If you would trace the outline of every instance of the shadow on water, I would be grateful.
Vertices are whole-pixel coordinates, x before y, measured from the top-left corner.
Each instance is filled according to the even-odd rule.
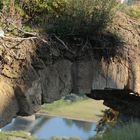
[[[78,128],[84,131],[84,132],[88,132],[87,133],[92,130],[93,124],[94,123],[81,121],[67,119],[63,119],[64,122],[65,120],[66,125],[72,127],[74,125]]]

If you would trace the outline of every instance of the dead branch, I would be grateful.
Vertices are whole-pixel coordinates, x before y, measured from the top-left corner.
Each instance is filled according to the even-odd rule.
[[[72,54],[76,54],[71,50],[70,50],[63,40],[61,40],[58,36],[54,35],[54,36],[57,40],[58,41],[64,46],[66,50]]]
[[[2,39],[7,39],[20,40],[25,40],[38,39],[45,43],[49,45],[47,40],[45,40],[45,39],[40,37],[38,33],[34,32],[27,32],[19,28],[14,24],[11,22],[5,17],[4,16],[1,12],[0,15],[10,24],[16,29],[21,32],[25,35],[30,35],[30,37],[23,38],[21,37],[13,38],[15,37],[5,37]]]
[[[16,37],[17,38],[13,37],[5,37],[7,36],[3,37],[3,40],[7,39],[9,40],[13,39],[12,40],[22,41],[20,40],[26,40],[37,39],[39,37],[26,37],[28,38]]]
[[[63,41],[58,37],[55,35],[54,36],[65,48],[65,49],[69,50],[68,46],[63,42],[65,41]]]
[[[38,36],[39,35],[35,32],[28,32],[21,29],[16,26],[12,23],[11,24],[13,27],[21,32],[26,35],[34,36]]]

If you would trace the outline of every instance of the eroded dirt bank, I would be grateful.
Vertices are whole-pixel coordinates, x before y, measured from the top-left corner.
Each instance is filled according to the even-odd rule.
[[[132,90],[140,94],[140,52],[140,25],[136,22],[130,19],[126,16],[122,14],[118,14],[114,20],[113,26],[111,27],[113,32],[117,32],[121,38],[121,39],[115,48],[110,48],[111,37],[106,37],[107,41],[103,43],[101,43],[98,41],[91,44],[96,47],[90,48],[85,51],[81,51],[78,55],[74,52],[59,49],[60,47],[64,47],[62,43],[47,45],[46,43],[42,43],[37,39],[18,39],[5,37],[0,39],[0,92],[1,96],[0,109],[0,126],[4,125],[11,120],[11,118],[17,115],[30,115],[38,111],[42,103],[47,102],[51,102],[58,99],[62,96],[73,92],[77,94],[80,93],[89,93],[93,89],[103,89],[106,87],[124,89],[122,88],[127,88]],[[102,45],[106,45],[104,46],[100,50],[98,45]],[[93,38],[94,41],[97,40]]]

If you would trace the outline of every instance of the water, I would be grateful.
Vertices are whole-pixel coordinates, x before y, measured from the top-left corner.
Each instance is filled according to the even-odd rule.
[[[78,137],[82,140],[87,140],[91,137],[94,137],[96,133],[95,128],[96,128],[96,124],[91,122],[80,121],[68,119],[57,117],[52,117],[40,116],[32,119],[26,119],[21,117],[19,118],[13,119],[11,123],[1,129],[1,131],[2,131],[21,130],[29,132],[34,136],[39,139],[44,140],[52,140],[50,139],[54,136],[65,137]]]

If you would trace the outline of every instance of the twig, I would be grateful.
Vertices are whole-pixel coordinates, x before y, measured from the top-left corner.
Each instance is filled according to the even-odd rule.
[[[37,36],[39,34],[35,33],[27,32],[19,28],[14,24],[11,22],[0,12],[0,15],[10,24],[16,29],[23,33],[27,35],[27,34],[33,36]]]
[[[65,41],[63,41],[55,35],[54,36],[64,47],[68,50],[69,50],[68,46],[63,42]]]
[[[53,36],[64,46],[66,50],[72,54],[76,54],[71,50],[70,50],[66,44],[65,44],[63,40],[62,40],[58,37],[55,35]]]
[[[17,37],[18,38],[12,37],[3,37],[3,39],[7,39],[18,40],[26,40],[37,39],[39,37],[29,37],[25,38]]]
[[[10,23],[13,27],[26,35],[37,36],[39,35],[35,32],[27,32],[19,28],[12,23]]]
[[[86,41],[81,50],[83,51],[87,46],[88,48],[88,44],[89,42],[87,37]]]
[[[48,45],[50,45],[47,40],[44,39],[39,36],[36,38],[40,39],[40,40]]]
[[[4,17],[2,13],[0,11],[1,16],[10,24],[16,29],[20,31],[21,32],[26,35],[30,35],[32,37],[22,38],[17,37],[19,38],[5,37],[3,37],[9,39],[22,40],[26,40],[35,39],[39,39],[43,42],[48,44],[49,45],[47,40],[44,39],[40,37],[38,33],[34,32],[35,33],[31,32],[27,32],[19,28],[14,24]]]

